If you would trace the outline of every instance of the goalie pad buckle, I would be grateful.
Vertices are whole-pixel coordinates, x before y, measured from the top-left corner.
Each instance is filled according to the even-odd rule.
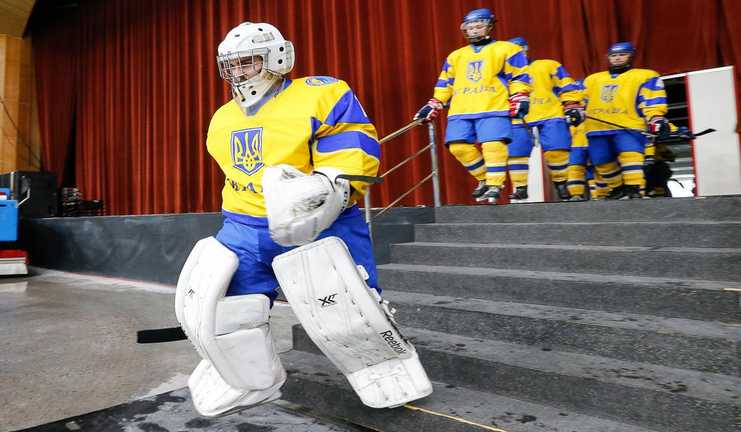
[[[320,349],[344,374],[364,404],[374,408],[395,407],[428,395],[432,392],[432,387],[412,344],[405,340],[399,332],[386,305],[382,301],[376,290],[368,287],[355,264],[344,242],[336,237],[328,237],[277,256],[272,265],[285,295],[299,320],[309,336]]]
[[[176,314],[183,330],[203,359],[188,380],[195,407],[200,413],[207,416],[223,415],[236,408],[243,409],[266,401],[276,394],[286,378],[286,374],[273,344],[269,326],[270,300],[262,294],[253,294],[225,297],[226,290],[239,263],[235,254],[211,236],[198,242],[189,256],[180,275],[176,291]]]

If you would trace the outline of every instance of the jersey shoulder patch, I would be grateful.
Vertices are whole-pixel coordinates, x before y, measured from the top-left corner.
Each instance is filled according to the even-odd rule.
[[[320,86],[324,86],[336,83],[340,81],[336,78],[328,76],[311,76],[303,79],[304,83],[309,86],[315,87]]]

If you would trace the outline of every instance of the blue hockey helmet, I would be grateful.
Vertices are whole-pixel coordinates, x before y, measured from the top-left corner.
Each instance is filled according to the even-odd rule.
[[[525,38],[520,36],[512,38],[508,41],[522,47],[526,52],[528,49],[528,44]]]
[[[488,38],[491,31],[496,20],[493,12],[487,8],[482,8],[473,10],[466,14],[460,27],[461,30],[465,38],[471,43],[475,43]]]
[[[630,42],[619,42],[612,45],[608,50],[608,55],[615,54],[635,54],[635,49],[634,45]]]
[[[476,9],[471,11],[465,15],[463,19],[463,23],[466,23],[474,21],[483,21],[487,20],[493,23],[495,20],[495,15],[490,9],[486,8]]]

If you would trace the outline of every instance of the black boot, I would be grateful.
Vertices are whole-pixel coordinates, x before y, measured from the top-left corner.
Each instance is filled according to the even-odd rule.
[[[567,184],[566,180],[561,182],[554,182],[557,192],[557,194],[560,200],[563,201],[569,200],[570,196],[569,192],[568,191]]]
[[[510,194],[508,198],[513,201],[515,201],[524,200],[528,198],[527,186],[520,186],[515,188],[515,191],[511,194]]]
[[[488,186],[487,190],[482,197],[481,201],[485,200],[489,202],[491,204],[496,204],[497,199],[499,198],[501,194],[501,190],[499,187],[495,186]]]
[[[620,198],[622,199],[642,199],[643,197],[640,190],[640,186],[636,185],[625,185],[624,188],[624,197]]]
[[[488,188],[485,181],[481,180],[473,191],[472,193],[472,197],[478,202],[483,200],[481,197],[485,194]]]
[[[623,198],[625,195],[625,188],[622,184],[620,186],[613,188],[607,196],[606,198],[611,200],[615,200]]]

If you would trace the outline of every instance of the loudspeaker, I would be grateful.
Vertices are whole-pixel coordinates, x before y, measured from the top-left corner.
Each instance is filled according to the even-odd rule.
[[[19,207],[19,214],[21,218],[35,218],[54,217],[58,215],[58,206],[56,180],[56,174],[49,172],[14,171],[10,173],[0,174],[0,187],[6,187],[11,189],[12,197],[19,202],[25,199],[30,194],[30,198]]]

